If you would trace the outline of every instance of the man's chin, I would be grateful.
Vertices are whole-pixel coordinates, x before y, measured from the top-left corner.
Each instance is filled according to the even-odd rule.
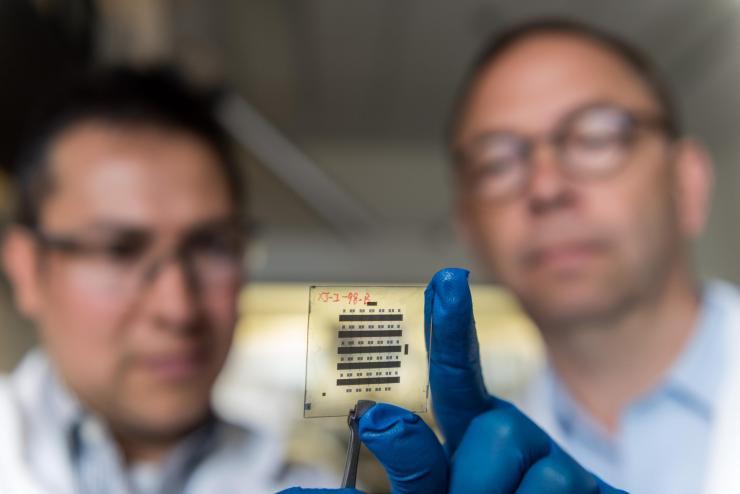
[[[184,399],[182,400],[159,400],[153,403],[149,403],[147,407],[126,407],[125,416],[118,415],[117,419],[120,427],[128,429],[134,434],[140,434],[152,437],[160,436],[164,438],[182,436],[197,428],[208,420],[212,413],[209,401],[204,399],[190,400]]]
[[[584,284],[575,286],[540,286],[530,292],[520,294],[520,299],[525,309],[538,325],[545,329],[549,326],[563,327],[576,326],[597,326],[606,324],[622,312],[625,304],[623,299],[616,295],[616,287],[606,287],[599,285]]]

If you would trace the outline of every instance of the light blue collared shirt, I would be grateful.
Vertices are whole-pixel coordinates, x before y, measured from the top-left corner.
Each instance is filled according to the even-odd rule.
[[[704,287],[701,310],[695,332],[684,350],[659,386],[633,403],[624,411],[616,434],[609,434],[577,404],[551,369],[547,369],[544,382],[551,400],[555,431],[550,431],[560,440],[561,444],[576,460],[607,482],[634,494],[695,494],[701,492],[704,483],[710,436],[718,400],[719,385],[726,369],[723,348],[730,323],[728,316],[728,305],[740,301],[737,289],[722,282],[709,282]]]

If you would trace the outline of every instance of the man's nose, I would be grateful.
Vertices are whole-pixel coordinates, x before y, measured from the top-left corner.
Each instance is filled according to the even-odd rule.
[[[531,170],[527,190],[527,196],[532,213],[538,214],[570,204],[573,198],[572,188],[565,177],[554,146],[546,144],[535,146],[531,158]]]
[[[148,303],[159,325],[165,328],[180,331],[189,331],[192,327],[197,315],[197,288],[193,279],[182,259],[173,257],[163,262],[154,274],[148,292]]]

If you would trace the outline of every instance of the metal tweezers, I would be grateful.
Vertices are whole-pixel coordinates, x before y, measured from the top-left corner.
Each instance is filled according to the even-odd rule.
[[[361,442],[359,434],[358,426],[360,418],[364,415],[367,410],[376,404],[374,401],[366,400],[358,400],[354,408],[349,411],[347,421],[350,431],[350,436],[345,466],[341,488],[356,488],[357,472]]]

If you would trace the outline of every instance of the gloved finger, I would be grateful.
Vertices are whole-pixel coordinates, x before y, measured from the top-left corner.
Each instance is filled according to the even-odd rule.
[[[360,491],[355,489],[348,488],[338,489],[323,489],[309,488],[305,489],[300,487],[291,487],[275,494],[364,494]]]
[[[429,334],[431,330],[430,366],[429,370],[433,409],[446,441],[445,445],[450,455],[454,453],[472,419],[494,406],[484,386],[480,364],[479,349],[473,313],[472,300],[468,282],[468,270],[456,268],[447,268],[435,273],[425,292],[425,325],[426,341],[430,342]]]
[[[389,477],[393,494],[446,494],[448,479],[448,462],[446,454],[434,433],[419,416],[403,409],[389,404],[377,404],[368,410],[361,418],[359,424],[360,437],[365,445],[376,457],[384,467]]]
[[[488,493],[507,494],[514,493],[527,472],[532,466],[550,453],[550,439],[542,430],[513,406],[503,406],[487,411],[472,420],[452,460],[450,487],[449,494],[479,494]],[[546,489],[540,492],[551,492]]]

